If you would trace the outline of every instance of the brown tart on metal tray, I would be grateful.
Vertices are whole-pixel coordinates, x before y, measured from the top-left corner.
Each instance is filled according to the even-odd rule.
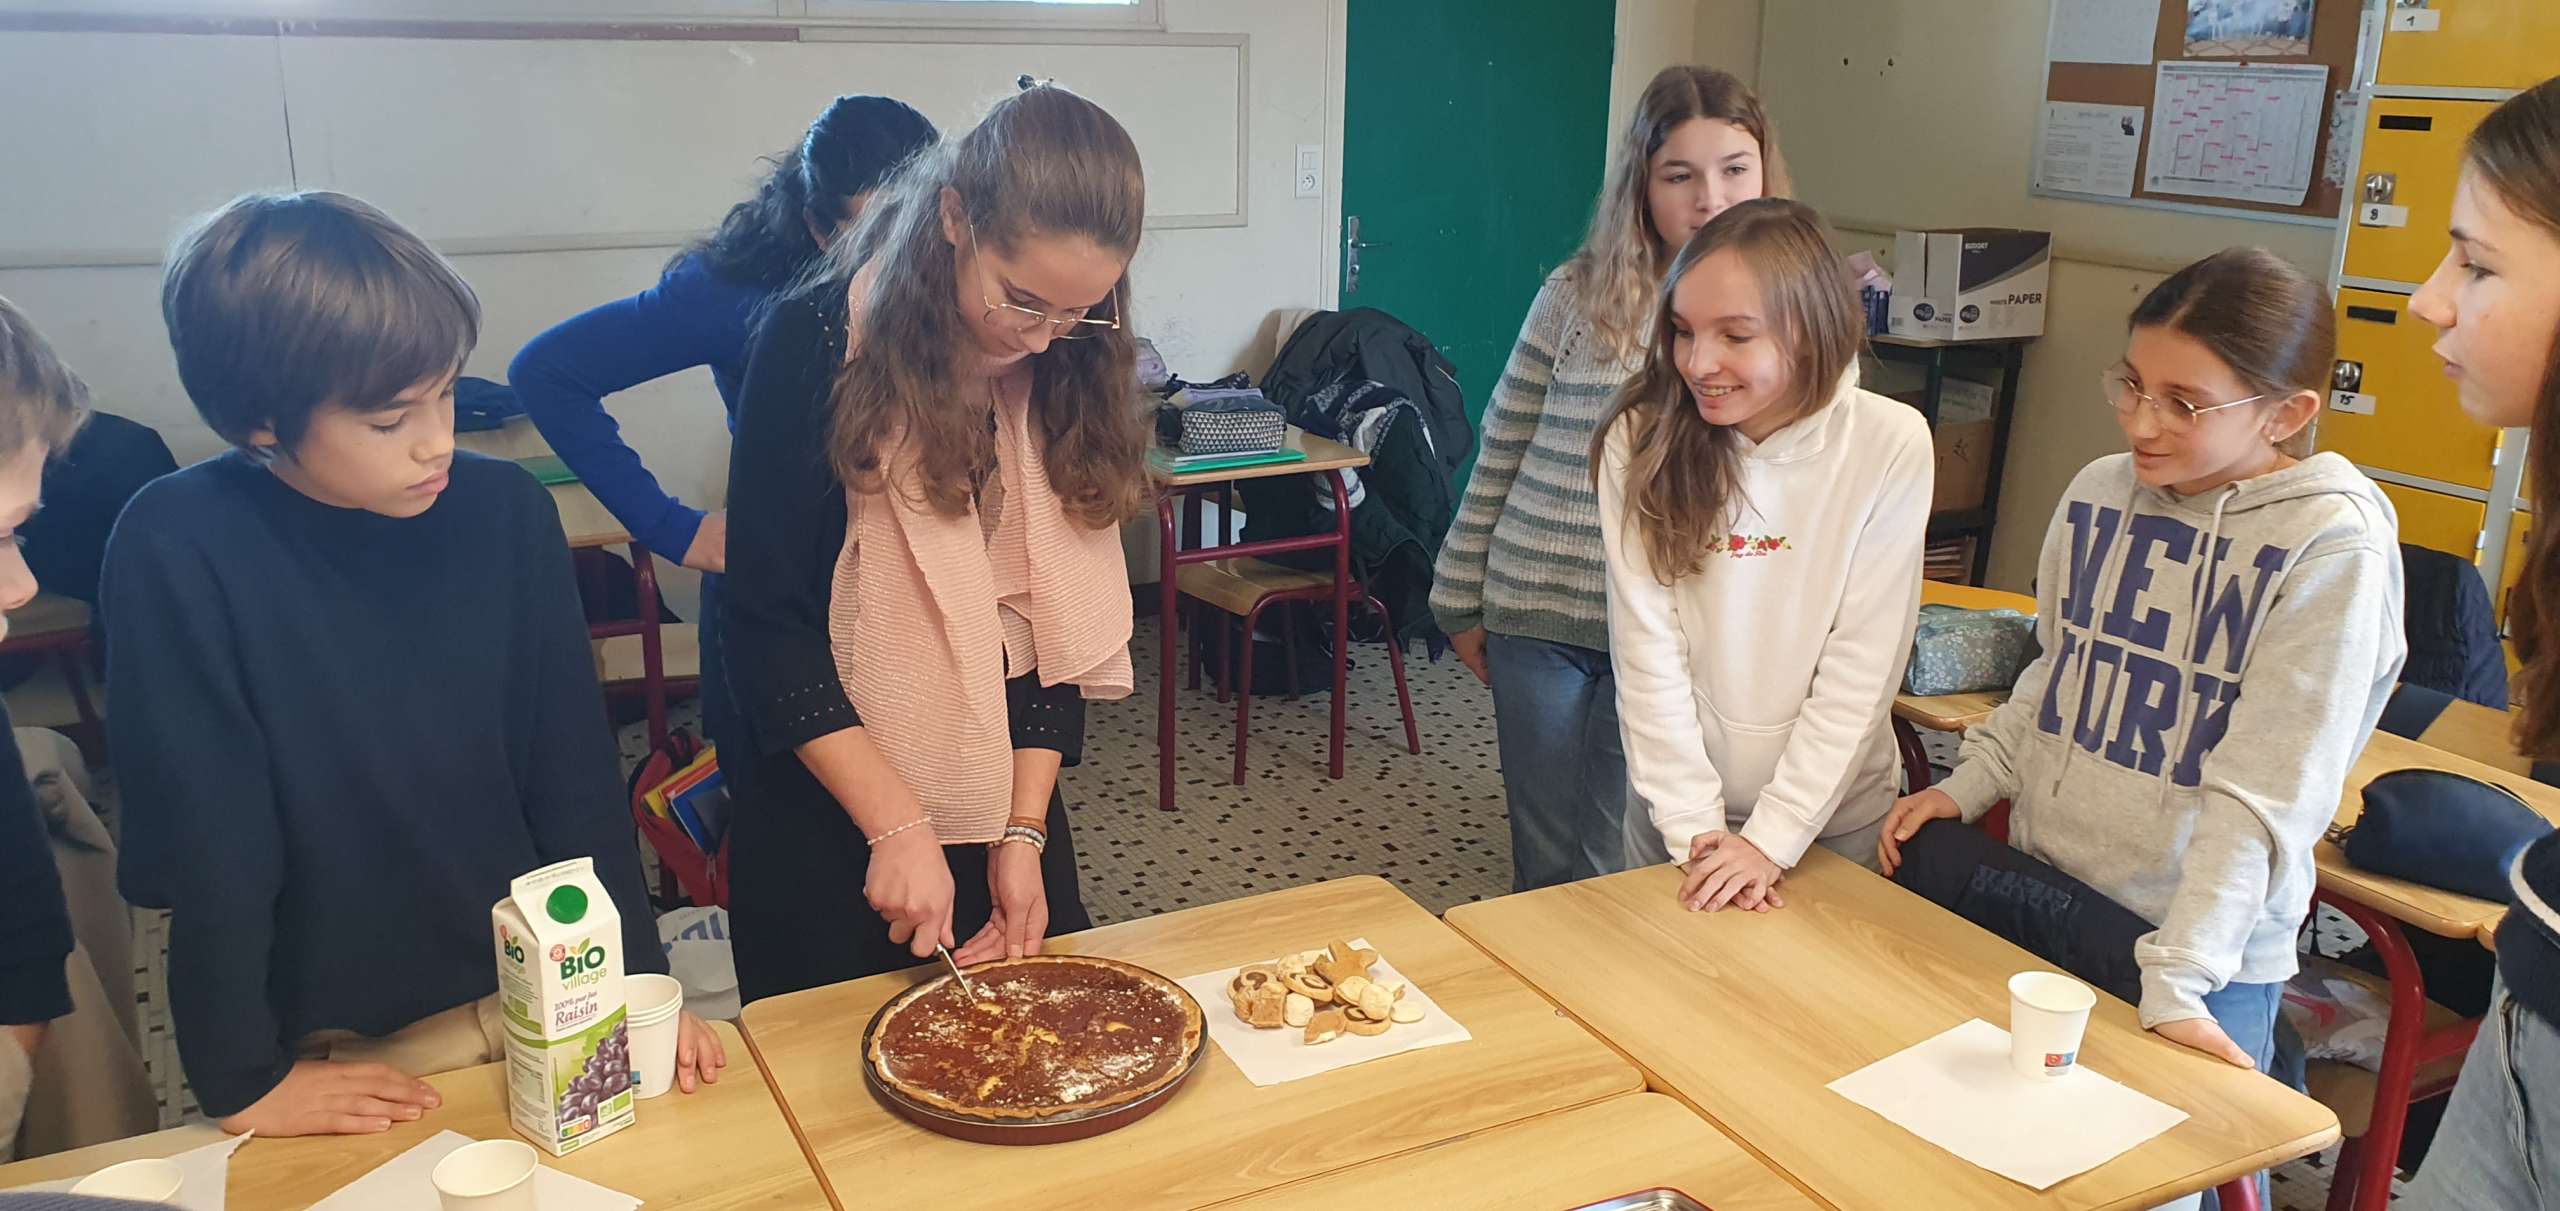
[[[889,1004],[870,1034],[867,1061],[884,1088],[943,1113],[992,1123],[1033,1121],[1097,1112],[1146,1098],[1183,1077],[1204,1033],[1202,1011],[1188,993],[1161,975],[1111,960],[1061,954],[985,963],[966,972],[978,995],[975,1001],[947,975],[919,986]]]

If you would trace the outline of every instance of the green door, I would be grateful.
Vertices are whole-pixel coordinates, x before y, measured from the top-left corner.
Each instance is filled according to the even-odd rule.
[[[1343,180],[1345,256],[1341,308],[1374,307],[1394,315],[1430,338],[1456,367],[1468,410],[1478,422],[1540,282],[1577,247],[1603,176],[1616,5],[1605,0],[1349,0]],[[1358,223],[1357,281],[1352,282],[1350,228]]]

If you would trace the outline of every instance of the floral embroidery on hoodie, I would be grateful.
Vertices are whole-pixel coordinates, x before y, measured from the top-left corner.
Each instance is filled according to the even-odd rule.
[[[1710,540],[1709,548],[1734,558],[1749,558],[1764,557],[1791,547],[1786,536],[1731,534],[1716,536]]]

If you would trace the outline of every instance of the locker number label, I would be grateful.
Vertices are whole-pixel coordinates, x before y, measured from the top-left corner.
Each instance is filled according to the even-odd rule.
[[[2395,11],[2390,18],[2389,31],[2394,32],[2437,32],[2440,28],[2441,12],[2427,9],[2401,9]]]
[[[2331,391],[2329,406],[2330,410],[2357,415],[2371,416],[2376,414],[2376,396],[2366,393],[2339,391]]]
[[[2408,224],[2409,211],[2407,207],[2378,203],[2366,203],[2358,208],[2358,222],[2359,226],[2382,228],[2405,228]]]

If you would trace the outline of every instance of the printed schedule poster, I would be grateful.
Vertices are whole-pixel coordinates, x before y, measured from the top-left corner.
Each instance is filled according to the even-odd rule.
[[[2324,65],[2262,65],[2166,60],[2158,65],[2144,182],[2145,191],[2286,206],[2302,206],[2318,171],[2316,155],[2324,124],[2329,69]]]

